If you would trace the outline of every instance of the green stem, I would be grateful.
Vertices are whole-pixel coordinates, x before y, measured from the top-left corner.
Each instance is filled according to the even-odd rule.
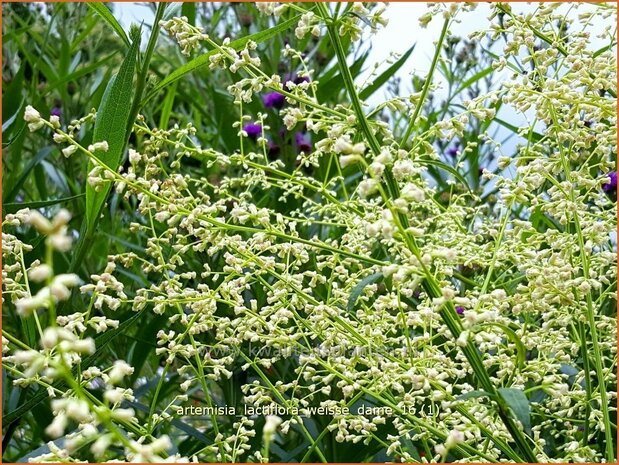
[[[323,18],[326,23],[330,39],[336,52],[338,63],[343,80],[351,101],[357,120],[372,152],[376,156],[380,153],[381,147],[370,127],[368,120],[363,110],[359,96],[356,91],[352,75],[346,61],[346,55],[338,34],[337,27],[337,19],[329,16],[328,10],[323,4],[319,3],[318,7]],[[379,192],[392,214],[394,222],[400,232],[406,243],[410,242],[406,230],[409,226],[408,217],[394,208],[392,201],[400,196],[399,188],[390,167],[386,167],[384,175],[387,186],[388,196],[379,183]],[[362,163],[366,164],[365,159]]]
[[[473,369],[479,382],[495,401],[497,405],[499,415],[528,462],[535,463],[537,459],[525,436],[509,413],[509,410],[492,382],[476,347],[469,341],[466,347],[462,349]],[[325,6],[320,4],[321,13],[327,24],[327,28],[337,56],[341,73],[360,126],[371,148],[375,155],[380,152],[380,146],[370,128],[364,113],[358,96],[355,90],[352,76],[346,62],[346,56],[336,29],[336,19],[331,19]],[[405,133],[404,142],[410,137],[416,120],[420,112],[432,81],[432,77],[437,65],[442,45],[448,29],[449,22],[446,18],[436,49],[431,68],[414,115]],[[462,330],[460,321],[456,319],[456,314],[453,302],[449,302],[439,312],[442,318],[456,340],[460,335]],[[437,282],[430,270],[423,266],[425,277],[424,286],[429,296],[436,298],[441,296],[441,292]],[[397,185],[390,172],[386,169],[385,176],[387,181],[389,193],[392,199],[399,197]],[[412,253],[420,259],[420,252],[412,236],[404,233],[403,238]],[[399,228],[408,228],[408,218],[404,215],[398,214],[393,217],[399,219]]]
[[[449,26],[449,19],[445,19],[439,40],[435,47],[435,51],[429,72],[424,84],[420,98],[416,105],[414,113],[407,127],[404,135],[400,144],[401,147],[407,143],[415,126],[416,121],[422,109],[432,82],[434,73],[436,69],[442,48],[443,43]]]
[[[287,401],[279,391],[279,390],[275,388],[268,378],[255,362],[241,351],[240,355],[246,362],[250,364],[273,393],[286,408],[290,408]],[[316,443],[311,434],[304,425],[303,420],[298,414],[295,417],[303,433],[312,444]],[[320,459],[323,463],[327,463],[327,460],[319,447],[316,447],[316,451]]]
[[[152,57],[159,33],[160,28],[159,23],[162,18],[167,5],[165,2],[160,2],[157,7],[155,18],[153,22],[152,29],[137,80],[135,93],[126,130],[126,137],[125,148],[128,142],[132,127],[138,114],[143,93],[146,85],[150,62]]]
[[[615,459],[614,440],[612,432],[606,383],[602,358],[597,332],[596,321],[591,292],[586,292],[586,317],[589,328],[590,335],[593,352],[593,358],[600,395],[600,405],[603,417],[606,457],[609,463],[613,463]],[[588,257],[585,251],[585,243],[578,214],[574,213],[572,218],[575,229],[578,242],[579,253],[582,264],[582,271],[585,280],[590,280],[589,263]],[[569,153],[565,154],[565,147],[559,144],[559,149],[562,165],[566,179],[571,187],[573,186],[572,171],[569,161]],[[551,115],[555,126],[560,127],[559,119],[554,108],[551,106]],[[569,197],[572,203],[576,204],[576,200],[573,188],[569,193]],[[581,349],[587,352],[586,339],[583,339]],[[591,398],[591,392],[589,389],[587,397]],[[569,149],[570,153],[572,149],[570,145]],[[585,361],[588,365],[589,360]],[[593,387],[589,384],[589,388]]]

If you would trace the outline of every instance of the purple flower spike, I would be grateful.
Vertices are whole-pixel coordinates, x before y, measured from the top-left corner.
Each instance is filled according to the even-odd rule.
[[[285,102],[285,97],[284,95],[274,91],[275,92],[270,92],[262,96],[263,103],[266,108],[275,108],[279,109],[282,108]]]
[[[307,153],[311,152],[312,148],[310,136],[311,135],[300,132],[296,132],[295,135],[295,142],[299,151]]]
[[[260,124],[256,123],[247,123],[243,128],[244,130],[250,138],[255,139],[262,134],[262,127]]]
[[[54,116],[61,117],[62,113],[62,111],[60,107],[56,106],[52,108],[50,112],[50,116]]]
[[[602,185],[602,189],[607,193],[617,189],[617,172],[615,171],[611,171],[606,175],[610,178],[610,182],[607,183]]]
[[[463,307],[461,306],[456,306],[456,311],[459,315],[463,315],[465,311]]]

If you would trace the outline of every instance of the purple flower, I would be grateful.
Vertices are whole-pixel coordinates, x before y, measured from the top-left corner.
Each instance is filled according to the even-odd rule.
[[[446,154],[451,157],[454,158],[458,155],[458,151],[460,150],[460,147],[458,143],[455,144],[447,149]]]
[[[256,123],[249,123],[244,125],[243,129],[247,134],[249,138],[255,139],[262,134],[262,127],[260,124]]]
[[[61,117],[62,113],[62,111],[60,107],[59,106],[55,106],[51,109],[50,114],[50,116],[54,116]]]
[[[285,96],[277,92],[273,91],[266,94],[262,96],[263,103],[266,108],[282,108],[285,102]]]
[[[610,181],[602,186],[602,189],[607,193],[617,189],[617,173],[616,171],[612,171],[607,174],[607,175],[610,179]]]
[[[295,142],[299,151],[307,153],[311,152],[312,148],[310,135],[305,133],[299,132],[295,132]]]
[[[463,315],[465,311],[465,309],[461,306],[456,306],[456,311],[459,315]]]

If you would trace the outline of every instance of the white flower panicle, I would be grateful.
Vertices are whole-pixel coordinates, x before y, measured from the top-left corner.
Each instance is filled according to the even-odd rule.
[[[568,38],[557,24],[588,26],[607,9],[596,5],[591,16],[577,17],[592,6],[574,4],[568,13],[543,3],[533,15],[515,13],[515,5],[496,3],[487,29],[473,34],[472,40],[505,42],[502,55],[494,59],[494,88],[480,87],[443,110],[437,105],[436,76],[412,94],[366,112],[353,82],[346,88],[350,101],[331,107],[317,100],[319,86],[302,53],[288,44],[281,54],[302,71],[288,78],[264,73],[255,41],[235,50],[227,38],[219,43],[178,17],[160,23],[187,55],[208,44],[210,68],[234,80],[227,88],[238,110],[234,130],[239,148],[230,154],[198,145],[202,138],[194,124],[152,129],[142,117],[133,124],[139,143],[128,151],[128,164],[114,172],[96,163],[97,153],[109,147],[100,141],[85,149],[72,136],[86,118],[63,130],[28,106],[24,117],[32,130],[50,126],[67,157],[79,151],[95,164],[86,181],[97,188],[113,183],[117,197],[135,207],[129,230],[137,245],[109,256],[107,264],[79,289],[88,305],[50,318],[39,333],[40,347],[26,347],[10,334],[3,338],[3,356],[14,384],[40,384],[53,398],[54,419],[45,431],[52,438],[65,436],[65,444],[38,458],[68,461],[92,455],[98,460],[181,461],[167,435],[174,413],[193,428],[202,428],[205,421],[184,410],[187,400],[216,405],[223,384],[238,383],[240,406],[264,409],[265,415],[209,416],[208,443],[193,460],[272,462],[276,440],[315,441],[305,434],[303,416],[319,407],[333,411],[327,430],[336,442],[383,448],[391,461],[420,462],[417,446],[427,455],[421,461],[505,462],[606,461],[616,398],[616,322],[613,297],[616,286],[616,193],[611,193],[616,153],[616,64],[613,50],[595,49],[591,36],[574,27]],[[51,221],[37,211],[21,211],[5,217],[3,240],[3,292],[9,308],[44,323],[42,309],[50,314],[80,283],[75,274],[55,274],[53,263],[23,263],[30,246],[19,239],[25,226],[34,226],[51,250],[66,252],[71,246],[68,211],[60,210]],[[321,35],[326,28],[353,41],[387,23],[382,5],[361,3],[308,10],[302,5],[257,2],[256,9],[267,16],[301,9],[295,36]],[[138,311],[160,323],[151,341],[131,340],[132,354],[85,367],[83,357],[96,351],[92,335],[119,327],[118,309]],[[268,153],[276,121],[305,146],[285,161]],[[502,112],[515,113],[528,123],[512,130],[518,142],[509,149],[491,138]],[[473,5],[434,3],[420,21],[425,26],[438,15],[448,28]],[[149,413],[129,408],[154,375],[161,378]],[[524,396],[531,412],[528,426],[520,413],[498,401],[501,391]],[[135,344],[150,343],[161,366],[133,367]],[[268,91],[284,103],[271,114],[249,115],[255,100]],[[471,153],[492,153],[489,165],[470,164]],[[263,421],[261,448],[252,440]],[[602,39],[614,42],[612,31],[600,32]],[[200,177],[196,165],[217,175]],[[452,159],[443,158],[446,147],[454,147]],[[79,379],[71,371],[82,363]],[[449,53],[445,41],[438,52]]]

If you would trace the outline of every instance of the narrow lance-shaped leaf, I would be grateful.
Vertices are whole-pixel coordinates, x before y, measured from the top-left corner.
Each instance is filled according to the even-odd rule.
[[[105,4],[101,3],[92,2],[87,4],[89,8],[96,12],[106,23],[112,27],[112,28],[128,47],[130,46],[129,40],[124,30],[113,15]]]
[[[456,169],[441,161],[425,157],[419,157],[416,161],[423,165],[429,165],[448,172],[452,175],[466,187],[469,192],[472,192],[466,180]]]
[[[383,279],[383,274],[380,272],[368,276],[361,280],[353,289],[349,297],[347,305],[347,309],[351,311],[353,310],[356,302],[363,292],[364,289],[369,285],[378,282],[382,277]]]
[[[511,409],[516,417],[524,427],[525,431],[531,432],[530,407],[529,401],[525,394],[522,390],[513,388],[499,388],[498,391],[503,399]]]
[[[139,44],[139,38],[133,42],[128,54],[115,77],[111,79],[105,92],[97,116],[94,130],[93,141],[98,142],[107,141],[109,149],[105,152],[100,151],[96,153],[97,157],[110,168],[115,170],[119,165],[126,140],[126,131],[130,110],[129,102],[131,101],[133,86],[133,80],[136,61],[136,55]],[[93,228],[109,191],[111,187],[111,182],[106,182],[102,190],[97,191],[88,183],[86,187],[86,215],[89,229]],[[94,164],[90,162],[89,170],[93,168]]]
[[[107,152],[97,151],[96,156],[108,167],[114,170],[118,168],[127,139],[126,129],[128,124],[131,106],[130,104],[133,91],[133,81],[136,63],[136,56],[139,48],[140,36],[137,32],[133,38],[133,43],[117,74],[110,80],[104,93],[100,107],[98,111],[94,131],[93,142],[100,142],[105,141],[109,144]],[[94,231],[107,196],[111,188],[111,182],[106,181],[102,189],[97,192],[90,184],[86,184],[86,215],[81,228],[80,237],[73,254],[71,266],[74,271],[83,258],[88,243]],[[95,166],[92,160],[88,167],[89,171]]]
[[[216,50],[210,50],[187,63],[174,71],[154,87],[147,97],[142,101],[142,106],[159,92],[159,91],[188,74],[210,64],[210,57],[219,52]],[[228,46],[238,50],[244,47],[249,41],[253,41],[257,43],[261,43],[294,26],[299,22],[299,14],[297,16],[282,22],[273,27],[239,39],[231,42]]]
[[[368,98],[384,85],[405,63],[413,51],[416,44],[413,44],[405,53],[384,72],[374,79],[374,81],[359,93],[359,97],[364,100]]]
[[[526,348],[514,330],[503,324],[492,322],[481,325],[481,327],[488,326],[493,326],[498,328],[502,330],[509,338],[514,344],[516,348],[516,352],[518,364],[519,369],[523,369],[526,362]]]
[[[34,158],[32,158],[20,173],[11,189],[7,189],[2,203],[10,203],[16,197],[32,170],[53,152],[54,147],[50,146],[46,146],[41,149]]]
[[[77,194],[79,195],[65,197],[61,198],[37,201],[27,202],[23,202],[7,203],[3,204],[3,214],[15,213],[19,210],[24,208],[37,209],[46,207],[58,204],[67,203],[73,200],[80,198],[84,196],[84,194]]]

